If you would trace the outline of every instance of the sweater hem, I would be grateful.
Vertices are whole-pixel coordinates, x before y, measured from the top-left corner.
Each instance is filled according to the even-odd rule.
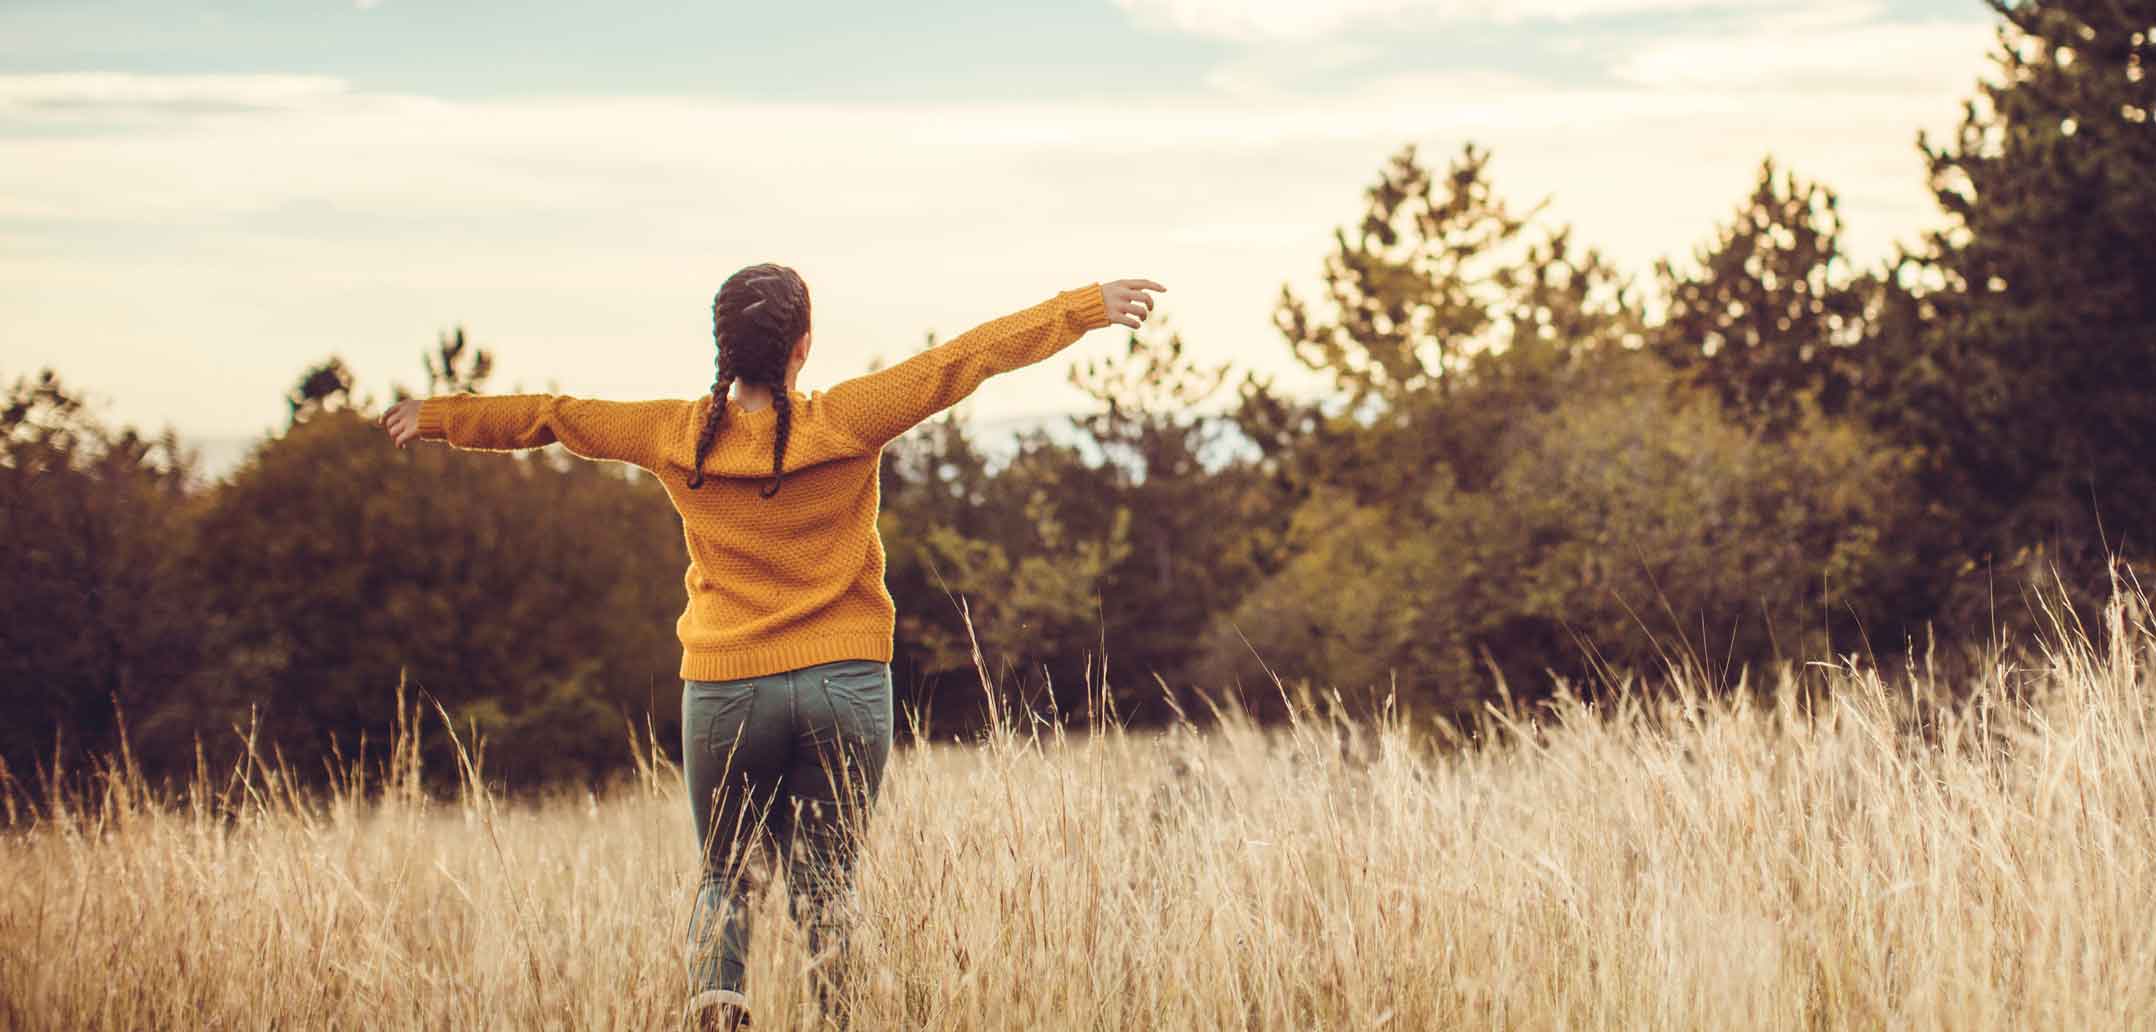
[[[889,663],[893,655],[893,637],[888,631],[832,634],[754,647],[685,647],[680,672],[685,681],[723,681],[759,677],[841,660],[858,659]]]

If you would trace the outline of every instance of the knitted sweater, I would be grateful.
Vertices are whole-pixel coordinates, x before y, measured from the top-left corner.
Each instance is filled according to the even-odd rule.
[[[1107,322],[1102,289],[1096,284],[1063,292],[1046,302],[985,324],[887,368],[809,395],[793,392],[783,488],[769,500],[758,495],[770,478],[776,417],[771,406],[749,411],[730,401],[697,490],[686,487],[697,439],[714,399],[613,402],[548,395],[429,397],[419,410],[419,435],[466,449],[511,450],[559,443],[577,456],[630,463],[656,475],[682,517],[688,555],[686,607],[676,625],[684,652],[679,675],[690,680],[737,680],[843,659],[891,660],[896,610],[884,583],[885,553],[877,529],[880,456],[886,442],[972,393],[989,376],[1041,361]]]

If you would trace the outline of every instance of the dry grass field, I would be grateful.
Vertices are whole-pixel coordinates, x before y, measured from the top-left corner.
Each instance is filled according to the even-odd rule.
[[[1060,736],[1005,728],[984,744],[900,750],[860,876],[850,1000],[856,1029],[2126,1028],[2156,1023],[2156,639],[2143,602],[2129,600],[2101,627],[1997,663],[1976,684],[1940,685],[1921,672],[1812,667],[1730,702],[1685,695],[1592,708],[1576,702],[1497,716],[1450,745],[1428,725],[1329,717],[1321,704],[1291,727]],[[94,799],[35,798],[19,773],[0,846],[0,1025],[21,1029],[675,1028],[695,851],[677,771],[644,753],[639,778],[608,794],[506,803],[474,787],[447,801],[418,792],[408,765],[325,797],[296,795],[259,771],[160,801],[117,774]],[[760,1029],[818,1028],[801,941],[770,894],[749,976]]]

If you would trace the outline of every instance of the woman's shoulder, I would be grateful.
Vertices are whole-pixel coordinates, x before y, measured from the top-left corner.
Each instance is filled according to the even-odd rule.
[[[790,468],[871,454],[873,450],[864,448],[856,435],[834,418],[826,391],[788,391],[787,464]],[[764,448],[777,431],[777,408],[767,403],[749,407],[732,398],[727,398],[723,426],[738,428],[746,434],[745,441],[755,441]],[[708,418],[713,400],[707,396],[698,403],[690,422],[699,429]]]

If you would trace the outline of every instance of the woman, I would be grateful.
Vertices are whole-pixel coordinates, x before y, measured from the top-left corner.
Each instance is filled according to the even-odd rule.
[[[989,376],[1040,361],[1106,324],[1139,327],[1163,286],[1147,280],[1121,280],[1077,288],[969,331],[892,367],[805,396],[793,388],[812,346],[809,291],[793,269],[767,264],[744,268],[725,281],[714,302],[717,377],[708,396],[691,401],[607,402],[560,396],[450,396],[400,402],[381,417],[396,446],[433,439],[467,449],[510,450],[559,443],[578,456],[631,463],[657,476],[683,520],[688,556],[686,609],[680,619],[684,774],[706,863],[690,928],[693,1018],[710,1026],[731,1027],[747,1018],[742,986],[748,932],[743,867],[756,852],[784,859],[797,915],[806,904],[812,949],[836,948],[829,906],[850,882],[854,842],[881,778],[892,740],[891,658],[896,610],[883,582],[886,555],[876,529],[880,454],[887,441],[967,396]]]

